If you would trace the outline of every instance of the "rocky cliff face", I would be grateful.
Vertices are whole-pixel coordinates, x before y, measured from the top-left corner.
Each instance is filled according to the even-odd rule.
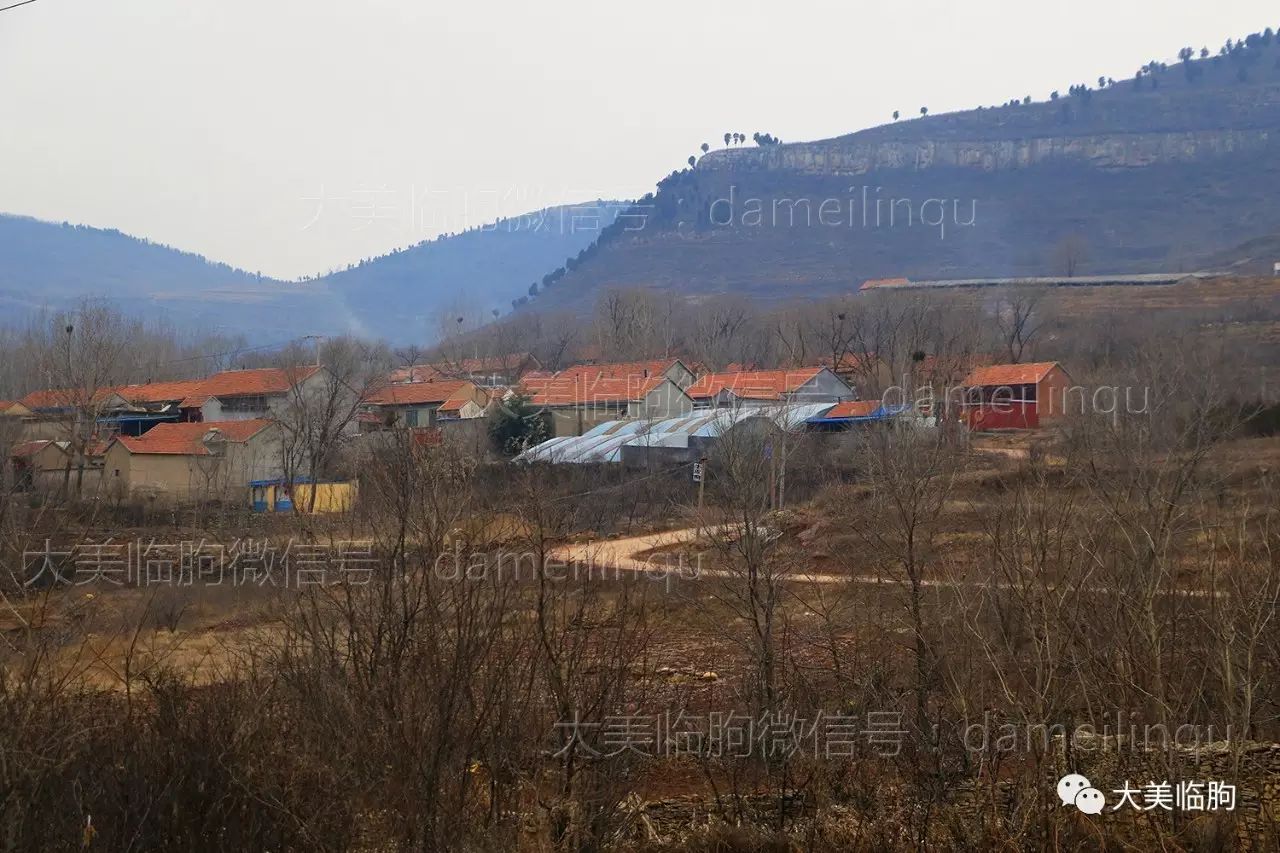
[[[1083,94],[1032,104],[970,110],[891,123],[831,139],[798,144],[735,148],[711,152],[700,161],[697,170],[754,172],[777,171],[822,175],[858,175],[882,169],[910,171],[952,166],[989,172],[1064,162],[1102,169],[1122,169],[1195,162],[1262,150],[1280,134],[1280,46],[1261,56],[1252,73],[1258,78],[1249,83],[1225,82],[1215,85],[1191,81],[1176,69],[1163,74],[1164,84],[1156,88],[1135,87],[1132,81]],[[1219,75],[1231,71],[1225,63]]]
[[[713,152],[665,179],[645,205],[644,229],[620,233],[538,299],[541,306],[589,305],[600,287],[662,287],[688,295],[731,293],[762,299],[787,299],[819,293],[846,292],[867,278],[906,277],[920,279],[1062,275],[1059,247],[1069,238],[1089,247],[1082,274],[1121,274],[1221,269],[1260,252],[1237,250],[1248,239],[1269,247],[1280,230],[1280,40],[1254,50],[1165,68],[1097,89],[1077,86],[1047,101],[912,118],[829,139],[796,144],[733,147]]]
[[[1257,129],[1251,130],[1197,131],[1038,137],[989,141],[845,142],[837,141],[718,151],[707,155],[699,163],[699,170],[742,172],[779,171],[829,175],[860,175],[881,169],[908,170],[953,167],[991,171],[1026,168],[1035,165],[1064,162],[1106,169],[1138,168],[1161,164],[1184,163],[1261,150],[1276,138],[1276,131]]]

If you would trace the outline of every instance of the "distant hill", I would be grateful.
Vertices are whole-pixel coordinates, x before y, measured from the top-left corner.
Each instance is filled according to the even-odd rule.
[[[510,312],[514,300],[528,297],[530,287],[547,273],[588,248],[630,203],[614,201],[597,202],[551,208],[500,221],[470,231],[422,243],[321,278],[317,281],[339,302],[351,321],[368,332],[398,340],[422,340],[436,332],[441,315],[455,310],[487,317],[493,309]]]
[[[115,231],[0,214],[0,316],[15,318],[45,308],[57,309],[86,296],[108,299],[131,313],[164,318],[176,324],[269,336],[269,341],[308,333],[335,334],[351,331],[401,342],[425,342],[435,330],[434,321],[443,311],[465,310],[470,316],[488,316],[493,308],[511,310],[513,300],[527,296],[529,285],[591,244],[627,203],[594,202],[543,210],[419,244],[316,279],[287,283]]]
[[[42,305],[51,300],[74,298],[91,291],[121,298],[143,297],[155,293],[235,287],[255,288],[272,280],[186,252],[115,231],[0,214],[0,297],[15,304]]]
[[[772,300],[854,290],[866,279],[904,276],[923,279],[1231,269],[1269,272],[1280,231],[1280,40],[1261,32],[1221,53],[1188,47],[1175,62],[1147,62],[1134,78],[1067,85],[1053,97],[921,118],[913,117],[831,139],[782,145],[764,133],[760,144],[730,145],[667,177],[634,211],[644,217],[643,229],[612,229],[577,267],[563,272],[537,302],[544,308],[589,305],[600,289],[622,286],[669,288],[691,297],[725,292]]]

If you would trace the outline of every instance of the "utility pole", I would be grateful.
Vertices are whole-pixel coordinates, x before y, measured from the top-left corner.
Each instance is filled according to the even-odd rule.
[[[707,457],[703,455],[694,466],[694,477],[698,484],[698,504],[697,508],[698,524],[698,536],[700,539],[703,535],[703,514],[705,487]]]
[[[74,378],[72,349],[74,327],[71,323],[64,328],[67,337],[66,350],[67,371],[65,382],[59,383],[65,386],[65,392],[73,408],[73,414],[71,432],[67,447],[68,452],[64,473],[62,492],[64,498],[69,495],[71,470],[78,442],[80,427],[80,409],[78,403],[79,399],[74,390],[75,382]]]
[[[789,434],[784,430],[781,439],[780,468],[778,478],[776,509],[783,510],[785,503],[786,475],[787,458]]]
[[[768,509],[773,510],[776,506],[776,460],[773,451],[773,447],[771,443],[765,445],[765,453],[769,463],[768,500]]]

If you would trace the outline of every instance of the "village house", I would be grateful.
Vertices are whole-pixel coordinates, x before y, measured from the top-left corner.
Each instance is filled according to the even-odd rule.
[[[331,392],[329,374],[322,367],[272,368],[224,371],[203,379],[148,383],[87,391],[45,390],[33,392],[5,408],[5,420],[15,419],[21,426],[17,440],[24,443],[22,456],[8,460],[16,476],[36,489],[66,480],[67,457],[71,455],[72,486],[79,495],[95,493],[100,479],[114,490],[133,493],[137,482],[146,490],[182,497],[191,492],[190,482],[201,482],[206,488],[217,480],[238,479],[238,464],[184,460],[177,457],[207,457],[207,452],[154,451],[157,445],[123,441],[150,437],[157,428],[194,425],[191,430],[200,433],[200,426],[236,421],[289,422],[293,407],[323,401]],[[106,452],[113,449],[117,462],[123,453],[170,458],[140,463],[141,479],[129,480],[129,471],[138,466],[117,464],[104,474]],[[232,440],[231,458],[240,459],[245,455]],[[225,473],[211,479],[205,469],[217,468]],[[157,483],[151,483],[151,470],[161,471]],[[170,441],[175,433],[167,430],[160,435]],[[83,447],[83,459],[77,449]]]
[[[9,450],[13,490],[23,492],[37,490],[43,491],[54,488],[67,476],[69,455],[67,442],[41,439],[32,441],[25,441],[15,445]]]
[[[31,392],[10,409],[10,413],[22,420],[25,440],[68,439],[78,417],[92,417],[91,435],[105,442],[117,435],[139,437],[158,424],[284,417],[292,403],[323,390],[327,376],[320,366],[308,366],[299,368],[269,368],[223,371],[202,379],[150,383],[100,389],[89,395],[88,391],[46,390]]]
[[[328,379],[327,373],[322,366],[313,365],[287,368],[267,368],[225,371],[215,374],[200,382],[198,386],[186,399],[178,401],[179,409],[199,409],[200,419],[204,422],[269,418],[283,419],[292,404],[322,392]]]
[[[12,485],[16,491],[35,491],[44,492],[57,491],[65,486],[80,495],[94,495],[100,487],[106,443],[95,440],[86,445],[83,457],[73,452],[70,443],[64,440],[38,439],[21,442],[10,448],[8,461]]]
[[[1013,429],[1034,429],[1065,414],[1066,394],[1072,383],[1069,375],[1056,361],[1020,364],[999,364],[975,368],[963,381],[962,417],[971,430]]]
[[[81,424],[81,435],[95,435],[105,427],[114,431],[116,416],[132,409],[128,401],[116,394],[113,389],[105,388],[93,392],[64,389],[39,390],[29,393],[10,408],[9,413],[22,421],[22,438],[29,441],[44,440],[70,440],[78,419],[91,419],[93,425]]]
[[[856,398],[857,394],[851,386],[826,366],[791,369],[712,374],[701,377],[686,390],[697,408],[717,408],[737,406],[762,406],[788,404],[839,402]]]
[[[115,389],[115,393],[129,404],[130,411],[122,414],[120,434],[140,436],[157,423],[197,421],[203,419],[203,412],[198,402],[203,399],[201,390],[206,380],[195,379],[130,385]]]
[[[267,419],[243,419],[230,421],[171,423],[158,424],[141,437],[117,436],[105,450],[102,474],[105,487],[111,494],[122,497],[164,498],[169,500],[218,499],[246,499],[249,482],[282,477],[284,465],[279,426]]]
[[[522,383],[521,392],[528,397],[531,405],[548,411],[551,437],[578,436],[604,422],[625,418],[663,418],[686,414],[693,410],[693,402],[676,382],[664,375],[613,377],[573,374],[566,376],[559,374],[554,377]]]
[[[535,373],[526,379],[535,382],[578,380],[611,379],[642,381],[657,377],[662,377],[670,380],[682,389],[688,388],[697,379],[694,371],[678,358],[643,361],[583,364],[572,366],[553,374]]]
[[[14,401],[0,401],[0,447],[8,447],[20,441],[33,439],[26,435],[23,418],[30,413]]]
[[[364,411],[360,419],[362,430],[367,431],[396,427],[423,428],[435,427],[443,421],[480,418],[484,416],[489,399],[485,391],[468,380],[437,380],[385,385],[364,398]]]

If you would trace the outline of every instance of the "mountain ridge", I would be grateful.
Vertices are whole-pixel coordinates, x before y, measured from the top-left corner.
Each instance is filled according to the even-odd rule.
[[[167,318],[182,327],[201,327],[241,333],[268,330],[290,334],[369,334],[397,341],[422,341],[431,338],[430,319],[438,312],[463,310],[476,321],[506,311],[550,268],[583,251],[627,203],[599,200],[555,207],[503,219],[457,234],[443,235],[328,273],[290,281],[261,275],[114,229],[47,221],[23,215],[0,214],[0,305],[11,318],[67,307],[84,298],[102,298],[127,311]]]
[[[1200,60],[1188,47],[1180,64],[1148,63],[1129,81],[1101,80],[1103,89],[1077,85],[1045,102],[1015,102],[896,122],[817,141],[782,144],[768,134],[757,134],[757,147],[732,146],[708,152],[690,168],[672,172],[642,204],[649,215],[643,233],[609,234],[586,264],[566,273],[539,301],[545,309],[587,304],[602,289],[625,287],[675,289],[690,298],[732,293],[769,300],[854,291],[868,278],[944,279],[1099,273],[1173,272],[1234,266],[1244,243],[1267,246],[1280,231],[1280,203],[1272,190],[1280,181],[1280,40],[1264,32]],[[1267,258],[1250,257],[1247,272],[1271,272]],[[942,210],[950,227],[930,229]]]

